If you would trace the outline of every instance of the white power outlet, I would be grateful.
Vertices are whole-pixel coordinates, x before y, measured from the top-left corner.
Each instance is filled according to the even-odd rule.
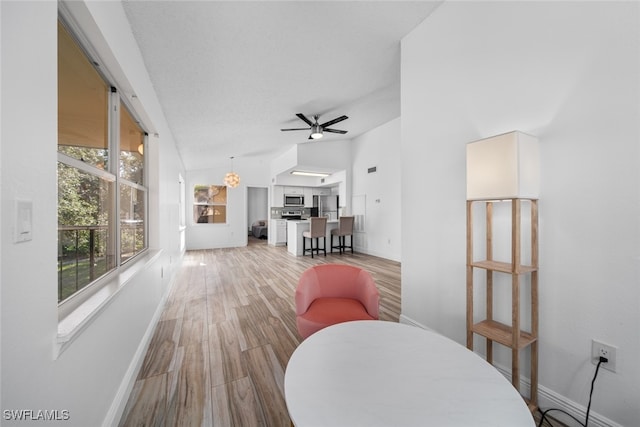
[[[616,365],[617,347],[598,341],[594,339],[592,342],[592,351],[591,356],[592,363],[597,365],[601,356],[607,358],[609,362],[602,363],[601,367],[616,373]]]

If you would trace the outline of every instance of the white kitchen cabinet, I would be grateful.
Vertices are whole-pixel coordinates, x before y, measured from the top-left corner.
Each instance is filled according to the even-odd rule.
[[[291,186],[285,186],[284,189],[284,194],[291,195],[302,195],[304,194],[303,187]]]
[[[326,187],[316,187],[312,189],[312,195],[331,195],[331,189]]]
[[[304,197],[304,207],[309,208],[313,207],[313,189],[310,187],[303,187]]]
[[[287,241],[287,220],[279,219],[271,219],[271,229],[269,234],[272,238],[270,243],[275,246],[282,246],[286,245]]]

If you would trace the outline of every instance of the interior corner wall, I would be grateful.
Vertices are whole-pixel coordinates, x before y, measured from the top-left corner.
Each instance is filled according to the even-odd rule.
[[[357,251],[397,261],[401,260],[401,224],[400,209],[402,186],[399,179],[401,154],[399,149],[400,145],[400,117],[370,131],[352,140],[351,147],[352,169],[352,194],[354,198],[360,198],[364,201],[365,217],[365,231],[354,234]],[[370,167],[376,167],[376,172],[369,173]]]
[[[550,405],[550,395],[584,410],[595,368],[590,359],[592,337],[618,347],[618,373],[600,370],[591,413],[602,420],[599,425],[640,426],[640,364],[640,309],[640,175],[639,87],[640,39],[639,4],[635,2],[446,2],[402,40],[402,312],[405,317],[432,328],[461,343],[465,344],[465,198],[465,143],[516,129],[538,137],[541,147],[539,337],[539,377],[541,405]],[[502,349],[496,359],[501,366],[510,366],[510,354]]]
[[[34,425],[96,426],[118,424],[118,412],[127,399],[128,387],[135,379],[135,367],[144,355],[145,341],[153,330],[153,321],[170,286],[174,267],[180,264],[179,229],[177,219],[178,192],[177,177],[183,168],[168,130],[144,68],[140,69],[141,61],[120,2],[69,2],[91,37],[103,38],[97,47],[101,54],[111,54],[128,81],[120,82],[136,90],[160,136],[148,150],[157,163],[150,184],[150,210],[168,210],[161,213],[150,212],[151,240],[160,253],[144,270],[130,280],[109,303],[75,338],[56,359],[54,353],[57,342],[58,311],[57,304],[57,176],[57,26],[59,1],[26,2],[4,1],[0,3],[1,106],[1,225],[0,352],[2,425]],[[33,201],[33,240],[18,244],[13,243],[14,205],[19,198]],[[29,420],[11,423],[4,410],[58,411],[60,417],[67,410],[70,418],[64,421]]]

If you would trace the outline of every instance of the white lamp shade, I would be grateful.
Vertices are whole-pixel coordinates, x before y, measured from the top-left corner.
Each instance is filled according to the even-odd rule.
[[[507,133],[484,139],[467,144],[467,200],[505,199],[516,198],[522,198],[537,199],[539,195],[540,160],[538,140],[534,137],[517,131]]]

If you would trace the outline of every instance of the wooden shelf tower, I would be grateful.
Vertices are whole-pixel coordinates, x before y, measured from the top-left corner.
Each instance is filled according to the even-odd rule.
[[[466,288],[467,310],[466,316],[467,326],[467,347],[472,351],[474,346],[474,333],[486,338],[486,358],[489,363],[493,363],[493,342],[511,348],[512,376],[512,385],[520,391],[521,352],[526,348],[530,348],[530,392],[526,402],[533,411],[537,406],[538,382],[538,199],[513,198],[506,200],[467,200],[467,237]],[[494,203],[511,203],[511,262],[502,262],[493,259],[493,230],[494,222],[493,213]],[[494,320],[494,274],[506,274],[511,276],[511,325]],[[473,206],[475,202],[485,204],[485,228],[486,260],[474,260],[474,229]],[[484,319],[478,322],[474,321],[474,269],[480,269],[486,271],[486,298]],[[530,265],[523,265],[521,255],[522,229],[522,217],[521,212],[523,201],[530,205]],[[520,307],[524,275],[530,275],[530,295],[531,315],[529,332],[522,330]]]

